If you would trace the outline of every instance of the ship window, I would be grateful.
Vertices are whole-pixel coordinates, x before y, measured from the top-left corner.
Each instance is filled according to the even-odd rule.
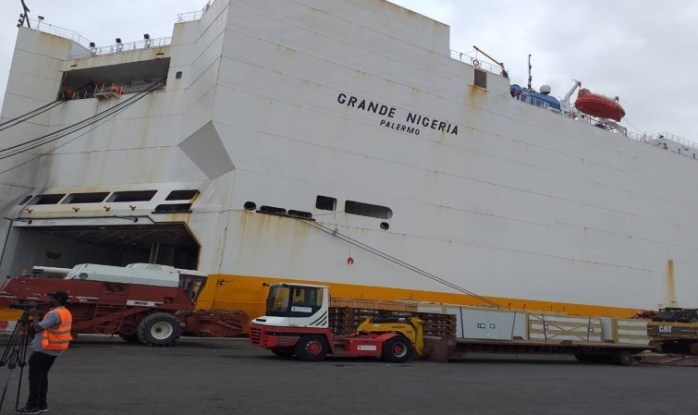
[[[175,77],[177,79],[181,79],[182,77],[182,71],[177,71]]]
[[[303,211],[291,210],[289,210],[288,213],[289,216],[297,217],[307,219],[312,219],[312,213]]]
[[[380,227],[383,230],[388,230],[389,228],[389,224],[386,222],[381,222]]]
[[[345,212],[347,213],[378,218],[389,219],[392,217],[392,211],[390,208],[382,206],[347,200],[345,203]]]
[[[483,88],[487,88],[487,73],[484,71],[475,68],[474,73],[474,85]]]
[[[276,214],[281,215],[286,215],[286,209],[270,206],[261,206],[259,210],[259,212],[264,213]]]
[[[248,201],[244,203],[244,209],[249,210],[254,210],[256,209],[256,205],[254,202]]]
[[[97,203],[101,202],[108,196],[109,192],[97,192],[93,193],[73,193],[68,195],[62,202],[64,204],[71,203],[75,204],[84,203]]]
[[[23,198],[22,198],[18,204],[19,205],[23,205],[27,203],[33,196],[34,195],[27,195]],[[695,154],[694,157],[695,159]]]
[[[166,198],[166,200],[190,200],[199,194],[199,190],[176,190],[171,192],[170,192]]]
[[[152,213],[190,213],[191,203],[180,203],[178,204],[163,204],[157,205],[155,209]]]
[[[43,195],[38,195],[34,197],[30,204],[35,205],[42,205],[57,204],[66,194],[41,194]]]
[[[128,191],[114,192],[107,201],[111,202],[127,202],[150,201],[157,191],[153,190],[147,190],[145,191]]]
[[[317,195],[316,199],[316,203],[315,208],[322,210],[327,210],[332,211],[336,210],[337,199],[329,197]]]

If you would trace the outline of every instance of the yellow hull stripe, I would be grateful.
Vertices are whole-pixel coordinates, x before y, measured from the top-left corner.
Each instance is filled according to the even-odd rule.
[[[317,281],[285,279],[269,277],[256,277],[232,275],[212,274],[198,300],[197,308],[228,309],[238,309],[244,311],[251,319],[265,314],[265,304],[268,288],[264,286],[265,283],[282,282],[288,283],[295,282],[330,286],[330,296],[336,297],[377,300],[405,300],[460,305],[489,307],[486,303],[476,298],[462,294],[357,285]],[[523,310],[531,312],[560,313],[587,316],[604,316],[626,318],[632,317],[638,310],[626,308],[588,305],[534,300],[497,297],[485,297],[505,308],[515,310]]]

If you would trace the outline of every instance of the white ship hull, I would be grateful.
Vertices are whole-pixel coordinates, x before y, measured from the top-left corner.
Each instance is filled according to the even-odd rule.
[[[274,7],[269,0],[218,0],[197,20],[176,24],[171,45],[94,56],[69,40],[29,29],[20,29],[3,112],[4,121],[52,101],[59,92],[96,77],[108,82],[150,85],[161,74],[167,84],[98,125],[0,161],[5,214],[3,255],[0,270],[6,275],[34,265],[71,267],[82,262],[122,265],[143,260],[193,268],[219,277],[204,298],[209,304],[258,310],[263,301],[262,281],[292,279],[336,284],[339,293],[482,303],[465,291],[493,299],[501,305],[571,311],[574,304],[627,308],[655,308],[671,299],[690,307],[698,296],[696,241],[698,197],[690,188],[698,169],[697,161],[512,99],[507,78],[486,72],[486,87],[473,85],[477,68],[450,57],[449,27],[381,0],[302,0]],[[27,122],[0,133],[4,148],[76,123],[135,96],[124,92],[120,97],[73,99]],[[265,213],[271,207],[312,215],[313,222]],[[167,200],[173,190],[193,191],[179,199]],[[665,272],[669,259],[675,263],[675,282]],[[674,283],[676,298],[667,298],[667,285]],[[347,213],[346,201],[357,204]]]

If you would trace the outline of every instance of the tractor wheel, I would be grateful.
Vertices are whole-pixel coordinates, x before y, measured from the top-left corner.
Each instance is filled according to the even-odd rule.
[[[153,346],[172,346],[180,336],[180,323],[173,315],[162,312],[157,312],[147,316],[139,323],[137,333],[138,338],[144,345]]]
[[[140,341],[139,337],[137,333],[130,334],[126,334],[119,332],[118,335],[125,341],[129,343],[139,343]]]
[[[634,360],[632,354],[628,351],[622,350],[624,351],[619,351],[615,352],[612,356],[612,360],[615,364],[623,366],[628,366],[632,365]]]
[[[401,363],[405,362],[411,358],[414,352],[413,346],[409,339],[403,336],[397,336],[388,340],[383,346],[383,352],[382,356],[386,361],[394,363]]]
[[[324,359],[327,354],[328,350],[325,338],[323,336],[315,335],[305,335],[299,340],[295,347],[295,353],[299,360],[306,361],[320,361]]]

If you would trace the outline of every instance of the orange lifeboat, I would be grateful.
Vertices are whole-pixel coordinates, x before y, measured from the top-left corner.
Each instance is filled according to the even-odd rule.
[[[619,102],[619,98],[612,99],[602,95],[592,93],[587,89],[581,89],[578,94],[577,98],[574,105],[580,111],[584,113],[595,117],[611,119],[619,121],[625,116],[625,112]]]

